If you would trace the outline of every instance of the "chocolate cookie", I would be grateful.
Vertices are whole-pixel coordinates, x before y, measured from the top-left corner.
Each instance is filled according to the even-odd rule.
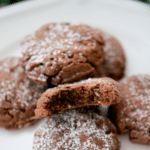
[[[50,117],[53,115],[70,109],[82,107],[94,105],[109,105],[117,103],[122,99],[122,95],[119,84],[115,81],[109,78],[98,78],[96,79],[90,79],[79,82],[72,84],[61,85],[57,87],[53,88],[50,89],[43,93],[39,100],[38,99],[37,107],[35,110],[35,116],[34,118]]]
[[[98,30],[89,26],[81,24],[77,25],[68,23],[50,23],[45,25],[38,30],[32,35],[28,36],[23,43],[23,59],[28,77],[37,83],[44,83],[44,84],[48,83],[54,85],[76,81],[90,77],[94,77],[98,68],[101,64],[104,58],[103,46],[104,44],[101,34]]]
[[[45,90],[45,88],[42,84],[37,85],[28,79],[25,74],[21,63],[20,58],[14,57],[10,58],[7,58],[1,61],[0,62],[0,127],[4,127],[7,129],[16,129],[24,127],[28,127],[35,123],[37,121],[32,119],[32,117],[34,114],[34,110],[36,106],[37,100]]]
[[[120,144],[115,134],[116,134],[117,131],[115,127],[110,121],[110,120],[90,110],[87,110],[87,108],[81,108],[83,109],[71,110],[67,112],[55,115],[47,120],[46,123],[37,130],[34,136],[33,149],[36,150],[53,150],[51,149],[60,150],[100,150],[104,149],[115,150],[119,150]]]
[[[98,72],[98,76],[105,77],[110,77],[116,80],[117,80],[121,79],[124,75],[125,67],[126,63],[125,54],[123,48],[118,40],[112,36],[106,33],[101,31],[101,36],[102,34],[105,43],[104,50],[105,54],[104,56],[104,60],[102,64],[103,65],[100,65]]]
[[[112,120],[116,125],[120,134],[124,134],[125,133],[130,132],[130,140],[133,142],[144,144],[149,144],[150,146],[150,75],[137,75],[135,76],[127,77],[121,81],[121,85],[124,92],[125,97],[124,98],[120,103],[111,106],[109,111],[109,115]]]

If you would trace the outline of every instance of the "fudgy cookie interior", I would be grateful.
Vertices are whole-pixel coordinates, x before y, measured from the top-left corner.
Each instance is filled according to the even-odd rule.
[[[38,101],[37,108],[35,111],[36,118],[46,117],[46,116],[50,117],[54,114],[60,113],[66,110],[83,107],[87,106],[98,105],[106,105],[108,106],[112,104],[118,103],[121,99],[122,97],[121,92],[119,86],[117,82],[111,79],[107,78],[103,78],[101,79],[89,79],[78,83],[72,84],[68,84],[56,87],[57,88],[50,89],[45,92]]]

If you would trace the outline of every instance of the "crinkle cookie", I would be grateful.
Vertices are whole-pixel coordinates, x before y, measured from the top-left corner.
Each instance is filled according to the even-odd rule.
[[[150,75],[142,74],[144,75],[137,75],[129,77],[127,77],[120,82],[124,92],[124,99],[119,103],[110,107],[109,114],[109,115],[112,120],[116,125],[120,134],[123,134],[129,132],[130,134],[130,140],[133,142],[150,145]]]
[[[48,89],[47,91],[43,93],[41,97],[39,99],[37,104],[37,108],[35,110],[35,117],[33,118],[37,118],[50,117],[55,114],[60,113],[67,110],[81,107],[99,105],[109,105],[119,103],[122,98],[122,93],[119,85],[117,82],[110,78],[95,78],[91,79],[85,80],[72,84],[69,84],[61,85],[57,87]]]
[[[32,116],[34,116],[34,111],[38,99],[45,90],[45,86],[41,85],[42,84],[37,85],[28,79],[25,74],[22,65],[22,61],[21,63],[20,58],[14,57],[10,57],[12,58],[7,58],[0,61],[0,127],[4,127],[7,129],[15,129],[32,126],[36,122],[37,121],[32,119]]]
[[[34,136],[33,149],[36,150],[119,150],[120,144],[116,136],[116,132],[117,132],[116,128],[110,121],[110,120],[104,117],[93,111],[86,108],[81,108],[83,109],[70,110],[67,112],[55,115],[48,119],[36,132]]]
[[[104,58],[104,53],[103,48],[104,42],[100,32],[98,30],[87,25],[80,24],[60,23],[50,23],[43,26],[33,34],[26,37],[25,41],[23,43],[23,59],[27,75],[29,78],[37,83],[42,83],[46,84],[47,83],[52,85],[56,85],[64,83],[68,83],[95,76],[98,68],[101,65]]]
[[[114,37],[106,33],[101,31],[101,34],[103,38],[105,43],[104,48],[105,55],[104,56],[104,60],[102,64],[100,66],[98,72],[98,76],[105,77],[110,77],[116,80],[117,80],[121,79],[124,75],[126,65],[126,61],[125,54],[123,48],[118,40]]]

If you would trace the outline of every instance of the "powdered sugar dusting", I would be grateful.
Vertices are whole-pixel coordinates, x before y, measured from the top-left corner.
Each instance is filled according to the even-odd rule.
[[[20,58],[14,57],[10,58],[7,58],[1,61],[0,64],[1,67],[0,72],[0,109],[7,109],[9,114],[12,114],[13,117],[13,112],[21,111],[24,110],[24,111],[28,110],[28,106],[31,109],[31,106],[34,109],[36,105],[38,99],[44,91],[45,87],[42,85],[37,85],[32,81],[29,80],[26,76],[23,68],[21,62]],[[30,118],[26,118],[23,120],[28,122],[28,121],[32,120],[32,116],[28,117]],[[21,114],[25,114],[20,112],[20,114],[18,114],[18,117],[23,118],[25,118],[21,116]],[[4,68],[8,71],[6,71],[3,69],[1,68]],[[30,110],[30,111],[34,111],[32,110]]]
[[[73,150],[81,150],[79,149],[85,150],[89,149],[100,150],[104,150],[113,149],[115,146],[113,135],[112,133],[105,133],[110,131],[108,122],[106,122],[106,118],[95,113],[89,112],[91,113],[85,114],[80,113],[76,110],[72,110],[61,114],[58,114],[54,116],[47,120],[47,122],[36,131],[34,139],[33,149],[36,150],[41,150],[39,149],[46,150],[52,150],[50,149],[56,150],[60,149]],[[115,129],[115,127],[111,124],[112,128]],[[97,123],[101,123],[98,127]],[[100,142],[96,142],[97,139]]]
[[[6,96],[6,94],[8,99],[8,95],[12,97],[16,96],[12,100],[16,102],[12,104],[14,105],[19,102],[22,105],[26,105],[24,106],[32,105],[28,103],[30,102],[28,101],[32,101],[33,105],[35,105],[36,101],[34,100],[34,96],[40,97],[40,94],[38,94],[40,90],[43,88],[39,85],[36,85],[26,77],[24,73],[24,69],[22,67],[20,63],[20,59],[18,58],[7,58],[6,61],[4,59],[1,63],[1,67],[6,69],[8,71],[6,72],[2,69],[0,82],[0,101],[5,101]],[[39,90],[36,94],[36,89],[34,93],[32,93],[31,88],[35,87],[33,86],[37,87],[37,91],[39,88]],[[32,96],[31,98],[31,94],[33,94]],[[4,73],[4,76],[2,76],[3,75]],[[2,105],[1,107],[3,107]],[[11,67],[12,66],[14,67]],[[18,100],[15,100],[16,99]]]
[[[53,69],[54,70],[49,72],[54,72],[57,67],[60,71],[61,69],[73,55],[74,52],[87,50],[89,47],[92,49],[97,47],[97,39],[95,39],[94,34],[96,35],[99,34],[97,29],[94,29],[86,25],[78,25],[66,23],[51,23],[44,26],[38,30],[33,34],[27,37],[26,40],[23,45],[23,56],[25,62],[26,60],[26,70],[31,74],[33,75],[28,77],[34,80],[40,81],[40,78],[37,77],[37,73],[35,77],[33,72],[37,71],[39,75],[43,74],[49,76],[53,76],[57,74],[58,73],[52,74],[46,71],[49,70]],[[83,58],[83,56],[82,52],[78,53],[79,58]],[[41,68],[47,68],[44,70],[40,70],[40,66],[44,66]],[[50,64],[46,65],[45,66],[46,62],[50,62]],[[67,52],[71,51],[71,55]],[[56,56],[59,55],[59,58]]]
[[[105,42],[104,49],[105,54],[104,58],[104,62],[103,65],[100,66],[100,75],[103,76],[116,76],[116,79],[121,77],[123,74],[123,73],[125,66],[125,55],[123,49],[123,48],[118,40],[114,37],[102,31],[100,31],[102,35]]]
[[[121,61],[120,59],[122,58],[123,52],[122,48],[120,44],[115,38],[110,35],[106,33],[103,33],[103,37],[105,42],[104,50],[106,54],[107,53],[105,56],[105,58],[108,62],[109,63],[111,64],[109,66],[111,67],[112,66],[113,69],[115,66],[111,65],[113,63],[116,61],[116,57],[117,58]]]
[[[85,83],[85,84],[88,83],[86,84],[91,83],[89,84],[97,83],[95,84],[100,83],[105,83],[105,79],[101,78],[89,78],[85,80],[83,80],[69,84],[58,85],[58,87],[62,87],[69,86],[79,85]]]
[[[106,33],[103,33],[103,37],[105,41],[104,51],[108,54],[104,57],[106,57],[106,59],[111,58],[110,62],[111,60],[113,63],[113,59],[117,59],[114,57],[117,55],[115,51],[114,49],[113,51],[113,46],[114,44],[112,40],[111,41],[112,38],[113,37]]]
[[[89,40],[91,39],[92,35],[92,33],[87,31],[90,31],[90,27],[86,26],[87,25],[80,26],[82,27],[74,25],[65,23],[52,23],[48,25],[46,25],[35,33],[35,34],[28,36],[25,43],[24,44],[24,52],[22,53],[26,53],[28,52],[29,54],[26,59],[28,59],[33,55],[38,55],[43,56],[40,54],[45,54],[50,53],[54,55],[56,55],[59,49],[60,53],[61,52],[65,50],[70,47],[67,46],[73,47],[72,46],[76,47],[78,50],[82,48],[87,45],[81,44],[79,44],[78,41]],[[36,61],[37,63],[38,59],[38,57]],[[83,29],[84,31],[84,32],[82,31]],[[45,56],[42,57],[45,58]],[[75,29],[72,28],[74,27]]]
[[[121,112],[122,117],[119,118],[123,118],[124,114],[128,114],[125,118],[125,120],[126,124],[130,124],[133,126],[137,125],[136,126],[136,127],[138,130],[142,130],[149,131],[150,129],[150,76],[148,75],[138,75],[127,78],[125,78],[121,83],[129,88],[130,91],[125,95],[125,101],[127,104],[127,106],[123,108],[122,109],[122,114]],[[129,115],[127,112],[129,112],[130,111]]]

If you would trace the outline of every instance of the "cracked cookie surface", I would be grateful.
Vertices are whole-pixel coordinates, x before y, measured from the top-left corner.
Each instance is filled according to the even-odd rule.
[[[37,83],[40,83],[56,85],[64,83],[68,83],[76,81],[90,77],[96,76],[96,72],[102,62],[104,58],[103,46],[104,44],[103,38],[98,30],[87,25],[80,24],[60,23],[50,23],[43,26],[33,34],[26,37],[25,41],[23,43],[23,59],[27,75],[29,78]]]
[[[48,119],[47,120],[36,132],[34,136],[33,149],[36,150],[53,150],[51,149],[58,150],[109,150],[119,150],[120,144],[117,138],[116,133],[117,132],[116,128],[110,121],[110,120],[102,116],[93,109],[93,106],[92,109],[86,108],[72,110],[68,110],[70,111],[55,115]]]
[[[124,95],[124,99],[119,103],[110,107],[109,111],[109,115],[111,119],[116,125],[120,134],[123,134],[129,132],[130,136],[130,140],[133,142],[150,145],[150,75],[142,74],[141,75],[137,75],[125,78],[120,82],[123,90]]]
[[[37,120],[33,120],[32,117],[34,115],[34,111],[38,99],[45,90],[45,86],[41,85],[42,84],[37,85],[26,77],[20,58],[15,57],[12,57],[4,59],[0,62],[0,127],[4,127],[7,129],[15,129],[32,126],[36,121]]]
[[[105,105],[110,106],[108,105],[119,103],[122,98],[122,92],[121,92],[119,84],[117,82],[110,78],[91,78],[93,79],[89,79],[78,82],[77,83],[60,85],[54,88],[49,89],[45,92],[42,95],[39,99],[37,104],[37,108],[35,110],[35,119],[40,118],[46,117],[50,117],[55,114],[63,112],[70,109],[78,108],[87,106],[100,105]]]

